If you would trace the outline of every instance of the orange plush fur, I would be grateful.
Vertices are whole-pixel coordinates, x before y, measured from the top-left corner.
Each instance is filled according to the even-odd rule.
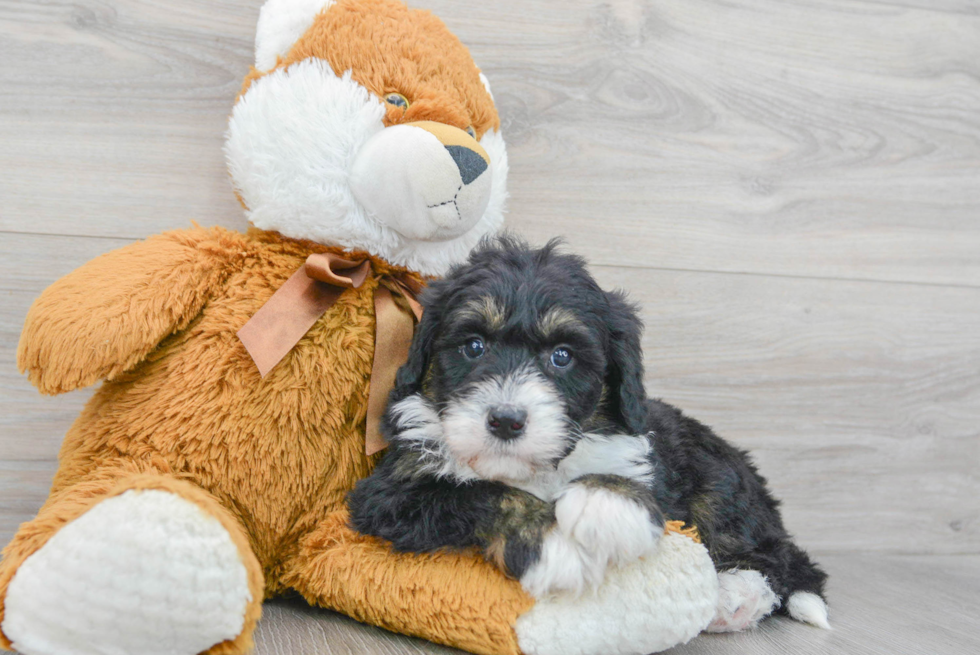
[[[499,129],[498,115],[488,91],[469,74],[470,55],[465,47],[438,18],[425,11],[408,12],[404,5],[386,0],[339,0],[330,10],[317,16],[311,28],[295,43],[286,57],[279,60],[275,70],[309,58],[326,60],[334,71],[352,71],[352,79],[379,97],[395,92],[404,95],[411,104],[407,111],[390,106],[384,124],[390,125],[414,121],[436,121],[462,129],[473,126],[478,139],[489,129]],[[242,93],[246,92],[253,81],[272,71],[262,72],[253,69],[245,80]]]
[[[513,624],[534,603],[518,586],[473,554],[396,555],[383,543],[354,534],[347,526],[344,498],[356,481],[370,472],[377,458],[364,455],[365,411],[374,344],[373,290],[392,265],[372,256],[373,273],[359,289],[348,289],[264,380],[235,334],[312,253],[332,249],[253,228],[246,235],[219,228],[164,233],[97,258],[46,289],[27,316],[18,352],[19,366],[44,394],[62,393],[105,380],[67,434],[50,496],[35,519],[23,525],[5,551],[0,568],[0,622],[8,585],[19,567],[62,527],[102,500],[132,489],[161,489],[181,496],[221,522],[238,548],[252,594],[242,635],[212,647],[208,653],[244,652],[249,647],[263,599],[292,587],[314,602],[389,628],[484,653],[518,653]],[[327,59],[334,70],[355,69],[355,79],[380,97],[396,89],[412,102],[408,112],[390,107],[385,124],[427,119],[484,132],[500,124],[489,93],[474,80],[469,53],[438,19],[389,0],[340,1],[318,19],[278,67],[313,56]],[[365,48],[388,48],[371,66],[355,60]],[[424,49],[405,59],[401,49]],[[253,69],[244,86],[263,75]],[[0,646],[11,647],[7,637],[0,634]]]

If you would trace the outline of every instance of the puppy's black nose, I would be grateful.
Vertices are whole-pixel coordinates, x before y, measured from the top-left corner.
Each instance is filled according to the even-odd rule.
[[[523,433],[527,417],[527,412],[521,409],[510,407],[502,407],[491,410],[488,416],[488,427],[491,433],[503,440],[510,440],[518,437]]]

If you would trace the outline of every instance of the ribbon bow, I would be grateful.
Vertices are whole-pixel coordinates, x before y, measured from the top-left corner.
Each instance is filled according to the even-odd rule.
[[[286,355],[333,304],[347,288],[360,288],[371,270],[371,260],[349,260],[332,253],[316,253],[309,256],[304,264],[258,311],[237,333],[264,378]],[[416,298],[422,286],[409,276],[383,275],[374,295],[376,322],[375,346],[368,397],[365,452],[370,455],[384,449],[387,445],[379,429],[387,398],[394,385],[396,371],[406,359],[414,332],[414,322],[421,319],[422,309]]]

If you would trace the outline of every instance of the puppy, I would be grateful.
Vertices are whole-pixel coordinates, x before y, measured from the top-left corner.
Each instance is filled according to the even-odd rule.
[[[587,271],[583,259],[557,251],[555,241],[537,251],[511,236],[485,243],[443,280],[432,283],[421,297],[425,310],[406,364],[399,370],[383,427],[391,447],[372,476],[360,481],[349,497],[352,524],[358,531],[390,540],[397,550],[418,552],[475,546],[534,596],[581,590],[600,583],[608,567],[624,564],[655,550],[667,516],[696,526],[719,573],[721,600],[710,631],[741,630],[775,611],[828,628],[823,589],[826,575],[792,542],[781,521],[777,505],[748,456],[672,406],[645,396],[640,340],[642,327],[636,312],[620,292],[604,292]]]

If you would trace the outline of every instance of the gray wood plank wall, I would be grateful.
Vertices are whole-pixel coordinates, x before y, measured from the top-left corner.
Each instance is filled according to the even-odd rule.
[[[950,572],[965,568],[976,590],[980,532],[980,53],[980,3],[975,0],[499,0],[493,3],[429,0],[411,4],[432,9],[466,42],[493,85],[510,150],[510,226],[537,243],[559,234],[592,262],[602,283],[628,289],[644,309],[647,381],[651,392],[682,407],[752,453],[785,504],[785,520],[804,546],[855,574],[870,552]],[[227,180],[221,149],[227,115],[252,57],[252,40],[260,0],[0,0],[0,367],[0,536],[4,542],[41,506],[62,436],[91,391],[44,399],[15,371],[15,350],[26,309],[44,287],[94,256],[153,233],[197,223],[246,227]],[[761,648],[771,628],[745,647]]]

